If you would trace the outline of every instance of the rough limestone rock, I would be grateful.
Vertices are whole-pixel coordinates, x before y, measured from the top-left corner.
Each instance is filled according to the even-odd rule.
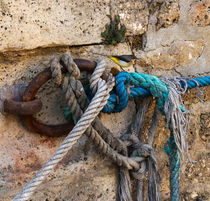
[[[76,0],[61,0],[53,1],[49,0],[43,1],[40,0],[36,1],[30,0],[21,2],[13,0],[0,0],[0,51],[11,51],[16,50],[31,49],[39,47],[60,46],[88,44],[101,42],[100,34],[108,20],[106,16],[109,12],[109,0],[102,1],[100,0],[96,1]]]
[[[189,15],[192,25],[196,26],[200,26],[201,27],[210,25],[210,1],[208,0],[203,0],[201,1],[193,3],[190,10]]]
[[[164,28],[166,28],[178,22],[178,21],[180,14],[179,0],[172,0],[168,1],[162,0],[147,0],[147,5],[149,13],[149,20],[150,22],[151,18],[155,17],[155,25],[156,25],[155,29],[158,30],[163,27]],[[148,26],[147,29],[145,30],[148,30]]]
[[[122,24],[123,24],[126,26],[127,30],[126,35],[139,35],[144,33],[147,29],[148,19],[149,13],[146,1],[145,0],[141,1],[131,0],[114,0],[116,1],[111,1],[111,14],[114,15],[119,15],[121,19]]]
[[[149,66],[143,67],[139,65],[135,65],[139,72],[152,73],[150,74],[161,75],[163,74],[168,75],[179,75],[187,76],[204,75],[210,73],[210,66],[207,64],[210,63],[210,56],[209,58],[210,50],[208,47],[210,46],[210,39],[209,35],[210,31],[210,26],[201,27],[193,26],[189,18],[189,12],[191,8],[195,1],[191,0],[187,1],[183,0],[179,0],[179,18],[178,22],[173,25],[166,28],[162,28],[157,31],[156,28],[157,20],[154,15],[150,16],[150,20],[148,26],[147,32],[142,39],[143,47],[143,51],[142,55],[144,56],[146,52],[154,52],[158,50],[161,52],[161,50],[170,48],[172,44],[177,44],[175,43],[182,40],[184,45],[188,41],[192,41],[192,43],[203,43],[203,47],[200,56],[195,56],[190,63],[184,66],[179,64],[174,70],[169,70],[153,68]],[[141,50],[137,54],[141,58]],[[187,55],[186,54],[186,58],[189,62],[191,59],[187,59]],[[159,63],[159,61],[156,62]]]
[[[205,45],[201,42],[195,41],[177,41],[173,43],[168,47],[157,48],[156,50],[152,50],[147,52],[138,51],[136,55],[139,59],[138,58],[137,64],[143,67],[150,67],[155,68],[168,69],[166,70],[172,69],[178,66],[185,66],[191,63],[197,59],[201,54]]]
[[[157,26],[156,24],[157,29],[160,29],[162,27],[166,28],[172,25],[173,24],[178,22],[179,16],[179,0],[173,0],[171,1],[163,1],[158,4],[159,6],[159,11],[158,11],[156,16],[157,18]]]

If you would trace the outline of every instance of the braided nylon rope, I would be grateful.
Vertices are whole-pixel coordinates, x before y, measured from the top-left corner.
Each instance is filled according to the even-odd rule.
[[[38,172],[32,180],[24,186],[20,193],[17,194],[13,200],[14,201],[21,201],[28,200],[30,197],[34,192],[39,185],[44,181],[47,176],[56,165],[66,154],[78,140],[89,126],[91,123],[95,118],[106,103],[107,97],[110,91],[110,86],[107,85],[105,81],[99,79],[98,84],[97,91],[94,97],[85,112],[82,116],[81,118],[72,130],[61,144],[57,150],[43,166]]]
[[[168,146],[165,146],[164,149],[167,154],[169,158],[170,168],[169,166],[170,172],[170,201],[179,201],[179,181],[178,179],[179,175],[179,171],[180,161],[179,152],[176,145],[174,139],[172,131],[171,134],[168,140]]]
[[[120,112],[126,107],[129,99],[134,100],[132,99],[137,99],[147,97],[152,95],[156,97],[158,97],[157,96],[153,94],[157,92],[160,88],[160,92],[156,94],[163,94],[162,98],[158,100],[160,105],[159,106],[161,109],[161,104],[167,96],[167,88],[165,88],[162,82],[157,80],[158,78],[154,76],[141,73],[134,73],[120,72],[116,77],[115,85],[115,89],[114,93],[110,94],[109,100],[103,109],[103,112],[107,113]],[[190,79],[188,78],[180,78],[180,83],[183,88],[185,87],[190,89],[192,88],[199,87],[197,86],[202,87],[210,85],[210,76],[205,76],[207,77],[199,77]],[[159,87],[163,87],[162,89]],[[151,88],[154,87],[154,89]]]
[[[116,76],[115,93],[111,94],[110,98],[107,103],[107,107],[104,108],[103,112],[109,113],[114,112],[119,112],[127,106],[128,100],[130,98],[137,98],[136,94],[137,95],[144,96],[152,95],[157,98],[157,107],[161,110],[163,111],[163,106],[165,101],[167,97],[168,92],[167,88],[164,83],[163,83],[156,77],[151,75],[147,75],[142,73],[133,73],[121,72]],[[133,88],[134,88],[136,93],[134,97],[130,96],[130,94],[133,95]],[[135,87],[137,88],[131,87],[129,86],[136,86]],[[127,89],[126,89],[129,85],[128,91]]]

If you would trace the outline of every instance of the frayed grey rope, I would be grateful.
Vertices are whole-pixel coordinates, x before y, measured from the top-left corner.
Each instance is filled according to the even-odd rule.
[[[79,80],[75,80],[73,76],[69,81],[69,83],[71,84],[67,85],[72,87],[68,89],[68,94],[69,94],[67,98],[68,104],[72,113],[76,120],[80,119],[80,114],[82,114],[82,110],[84,106],[85,108],[85,103],[87,104],[88,103],[87,98],[85,94],[81,84]],[[119,185],[118,191],[122,194],[123,200],[126,201],[132,200],[130,192],[131,185],[130,182],[129,169],[126,164],[127,162],[124,165],[123,162],[127,160],[127,157],[123,157],[125,158],[121,161],[120,160],[116,161],[119,166],[122,166],[119,173],[120,177],[119,177],[121,185]],[[109,148],[107,153],[107,148],[105,147],[109,147],[100,137],[93,127],[89,127],[91,128],[88,128],[86,132],[85,132],[87,136],[91,138],[97,147],[102,150],[102,152],[109,156],[110,157],[115,161],[116,160],[114,154],[113,156],[114,151],[113,150]],[[139,140],[135,141],[136,133],[139,132],[139,128],[142,124],[142,123],[135,121],[135,123],[133,127],[132,125],[133,138],[133,142],[134,140],[137,144]],[[143,163],[141,169],[139,170],[138,168],[138,175],[141,171],[142,174],[143,164],[146,170],[146,163]],[[95,120],[95,124],[93,125],[99,125],[100,120],[97,117],[98,121]],[[142,107],[145,108],[141,112],[141,113],[145,113],[147,109],[147,107]],[[144,160],[142,157],[134,156],[139,159]],[[139,116],[138,121],[142,116],[141,114],[140,116],[138,111],[138,117]],[[97,79],[97,74],[94,75],[95,79],[93,80]],[[101,76],[102,72],[101,70],[99,76]],[[138,129],[135,129],[135,127],[138,127]],[[121,156],[117,154],[116,154],[116,156]],[[99,64],[98,67],[100,66]],[[136,172],[135,175],[137,174]],[[138,178],[139,180],[139,175]],[[128,188],[126,187],[129,186]]]
[[[136,191],[137,197],[137,201],[144,201],[144,184],[143,182],[148,170],[147,194],[147,201],[160,201],[160,193],[159,189],[160,177],[157,167],[157,162],[154,156],[153,150],[151,146],[154,138],[154,130],[156,126],[157,120],[157,109],[155,109],[153,114],[152,123],[149,129],[148,136],[148,144],[143,144],[141,141],[141,137],[139,134],[144,121],[144,117],[149,105],[150,100],[146,99],[148,100],[144,100],[128,130],[127,130],[125,134],[121,135],[121,139],[125,141],[127,146],[129,146],[132,152],[131,156],[134,157],[138,156],[143,158],[139,163],[140,169],[136,171],[131,171],[132,175],[137,181]],[[120,201],[132,201],[131,191],[130,184],[130,178],[128,170],[120,168],[119,175],[118,192],[118,196]]]
[[[175,77],[162,77],[160,80],[167,86],[168,90],[168,97],[164,106],[164,110],[166,117],[166,128],[169,129],[173,130],[173,134],[175,142],[179,151],[181,155],[184,162],[185,155],[186,153],[188,157],[188,151],[187,138],[186,131],[188,127],[189,122],[187,118],[186,117],[187,112],[181,110],[184,110],[184,106],[181,97],[181,95],[185,93],[187,89],[187,84],[185,85],[186,87],[182,88],[180,83],[180,79],[183,83],[187,82],[181,78]]]
[[[185,162],[185,155],[187,155],[189,161],[189,158],[186,131],[188,127],[188,120],[186,115],[187,113],[184,108],[181,96],[187,89],[187,85],[186,81],[181,78],[173,77],[165,77],[160,80],[167,86],[168,90],[168,96],[164,106],[164,112],[166,116],[166,123],[167,133],[170,129],[170,136],[168,140],[168,146],[165,146],[164,149],[167,154],[169,158],[170,180],[170,201],[179,201],[179,181],[178,176],[179,178],[180,158],[180,153],[184,162]],[[199,84],[195,81],[196,85]],[[181,82],[183,86],[182,89]]]
[[[106,137],[105,135],[101,136],[100,137],[101,132],[98,133],[92,126],[89,126],[85,133],[95,144],[101,151],[109,157],[113,159],[119,166],[124,166],[129,169],[138,169],[138,163],[134,160],[130,158],[124,156],[118,153],[118,151],[121,152],[125,152],[121,141],[116,139],[112,138],[110,132],[106,133],[108,131],[103,127],[100,128],[101,124],[99,118],[96,117],[96,119],[94,122],[94,126],[97,126],[98,131],[99,130],[103,130],[103,134],[107,133],[109,137],[108,140],[112,139],[110,140],[111,144],[110,145],[106,143],[102,137]],[[88,101],[85,93],[81,83],[79,80],[75,80],[75,78],[71,76],[65,79],[64,77],[65,83],[64,85],[63,83],[63,90],[66,91],[66,99],[72,113],[76,122],[80,117],[82,115],[83,111],[88,103]],[[106,63],[98,61],[99,62],[96,68],[96,72],[99,72],[97,73],[93,73],[94,80],[99,79],[103,72],[99,69],[101,68],[105,71],[104,64]],[[63,64],[64,62],[65,67],[70,64],[67,64],[69,63],[64,61]],[[113,79],[113,77],[109,75],[108,79]],[[116,143],[119,143],[120,147],[120,148],[117,147]],[[117,148],[116,151],[112,149],[113,147]],[[69,86],[68,89],[67,88],[66,90],[67,86]],[[108,98],[110,96],[107,96],[107,100]],[[58,64],[59,66],[59,61]]]
[[[134,117],[132,122],[131,124],[125,133],[120,136],[121,139],[126,143],[127,147],[131,146],[134,143],[138,143],[141,138],[139,134],[144,121],[144,116],[148,108],[149,102],[148,100],[145,100]],[[119,168],[118,190],[118,197],[119,201],[131,201],[133,200],[131,194],[131,182],[130,175],[128,169],[126,169],[122,167]],[[143,201],[143,180],[145,176],[146,170],[146,164],[144,160],[140,163],[140,168],[137,175],[136,171],[133,176],[137,177],[138,174],[137,187],[137,200],[139,201]]]
[[[13,200],[14,201],[21,201],[28,200],[34,192],[39,185],[44,181],[46,177],[57,164],[66,154],[78,140],[89,126],[91,123],[99,113],[102,108],[106,104],[108,95],[110,90],[110,86],[108,86],[106,82],[101,79],[99,79],[97,86],[97,91],[94,97],[85,112],[72,130],[61,144],[57,150],[43,166],[38,172],[32,180],[24,186],[20,193],[17,194]]]

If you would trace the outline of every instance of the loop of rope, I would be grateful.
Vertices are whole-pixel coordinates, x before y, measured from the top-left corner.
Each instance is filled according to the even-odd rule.
[[[62,80],[62,73],[60,69],[61,67],[60,63],[59,63],[57,58],[54,56],[52,56],[50,60],[50,66],[52,74],[53,81],[59,86],[61,84]]]
[[[117,152],[111,148],[113,148],[113,142],[114,140],[108,142],[112,144],[107,144],[104,140],[95,129],[91,126],[89,126],[85,133],[91,139],[92,139],[95,144],[102,152],[103,153],[110,157],[120,166],[124,166],[129,169],[138,169],[138,163],[134,160],[130,158],[128,158],[118,153],[119,152],[125,151],[121,149],[116,150],[119,151]],[[79,89],[75,86],[82,86],[80,82],[79,80],[76,81],[75,79],[70,77],[69,84],[70,82],[69,87],[66,94],[66,98],[71,111],[76,121],[79,119],[83,112],[82,110],[83,110],[85,106],[85,102],[87,103],[88,101],[86,96],[84,92],[85,91],[80,88]],[[95,79],[90,79],[90,84],[91,84],[93,88],[95,88],[94,84],[96,79],[100,78],[100,77],[105,69],[104,64],[104,63],[99,61],[99,62],[96,68],[96,72],[95,72],[93,77],[91,77]],[[99,130],[104,128],[99,126],[103,125],[99,123],[99,119],[97,118],[96,118],[94,125],[96,125],[98,129]],[[113,78],[109,76],[108,79],[114,80],[113,79]],[[77,93],[78,89],[81,93]],[[118,144],[121,141],[117,140]],[[103,71],[99,69],[102,67]],[[63,87],[64,90],[67,87]],[[107,100],[109,96],[107,96],[106,99]],[[117,146],[115,145],[114,145],[115,148]],[[76,83],[80,83],[80,84],[76,84]],[[67,81],[66,84],[67,86]]]
[[[103,112],[107,113],[111,113],[120,112],[127,106],[128,100],[138,99],[146,97],[153,95],[153,96],[158,97],[158,101],[159,109],[163,110],[163,106],[162,106],[165,101],[167,97],[167,88],[158,78],[154,76],[141,73],[134,73],[120,72],[116,77],[115,89],[114,93],[111,94],[106,106],[104,107]],[[197,87],[202,87],[210,85],[210,76],[205,76],[207,77],[187,78],[182,78],[176,77],[176,78],[179,82],[182,88],[186,89],[189,88],[189,89]]]
[[[146,172],[148,172],[147,193],[147,200],[152,201],[160,201],[160,195],[159,188],[160,176],[157,167],[157,163],[154,154],[153,150],[150,144],[152,144],[154,137],[154,126],[156,125],[157,115],[155,110],[155,114],[153,118],[153,125],[150,127],[148,137],[148,144],[143,144],[141,140],[140,131],[144,121],[144,117],[149,105],[150,100],[145,100],[142,104],[127,131],[119,137],[125,142],[131,152],[130,157],[139,157],[139,168],[138,170],[131,170],[131,174],[137,181],[136,189],[137,193],[137,201],[144,201],[144,188],[143,190],[144,183],[144,179],[146,176]],[[119,193],[118,191],[120,201],[132,201],[131,191],[130,184],[130,177],[128,172],[125,168],[120,168],[119,173]]]
[[[95,94],[96,90],[97,83],[100,78],[105,70],[106,69],[105,66],[105,61],[103,60],[98,60],[100,59],[96,60],[97,65],[98,64],[95,69],[90,78],[90,88],[93,94]]]
[[[21,201],[28,200],[30,197],[34,192],[39,185],[44,181],[47,176],[51,171],[57,164],[66,154],[79,139],[95,118],[106,103],[106,102],[108,98],[107,98],[112,87],[112,81],[109,83],[107,83],[101,79],[100,78],[97,84],[97,91],[94,97],[85,112],[72,130],[61,144],[57,150],[43,166],[38,172],[32,180],[24,186],[20,193],[17,194],[13,200],[14,201]],[[78,74],[74,73],[72,73],[76,78]],[[70,58],[69,60],[66,61],[70,61]]]
[[[147,75],[142,73],[134,73],[120,72],[116,77],[115,92],[110,99],[111,103],[108,101],[107,105],[111,104],[110,105],[110,110],[105,112],[111,113],[109,112],[118,112],[122,111],[122,109],[126,107],[128,102],[129,96],[132,90],[135,89],[140,89],[139,95],[141,95],[141,92],[148,91],[149,94],[155,96],[153,97],[157,97],[157,106],[162,112],[163,110],[163,106],[165,101],[167,97],[168,92],[167,88],[164,83],[163,83],[156,77],[151,75]],[[127,86],[129,86],[129,88],[127,91]],[[137,87],[139,88],[134,88],[133,86]],[[114,106],[113,103],[117,103]],[[114,99],[117,99],[118,96],[118,101]]]

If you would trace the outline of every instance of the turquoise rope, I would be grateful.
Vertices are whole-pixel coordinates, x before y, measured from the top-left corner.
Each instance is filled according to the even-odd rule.
[[[113,92],[110,96],[106,105],[103,109],[103,112],[108,113],[121,112],[127,105],[129,99],[133,100],[145,97],[151,96],[151,95],[157,98],[157,108],[164,114],[164,105],[168,95],[168,90],[164,83],[160,81],[157,77],[141,73],[133,73],[121,72],[116,76],[115,87]],[[168,141],[168,146],[164,148],[169,158],[170,166],[170,201],[179,201],[179,179],[178,181],[180,161],[179,152],[175,143],[172,131],[171,132],[170,137]],[[191,79],[186,79],[186,83],[182,81],[179,82],[184,89],[186,87],[191,89],[199,86],[201,87],[210,85],[210,75],[205,77],[199,77]],[[68,108],[65,108],[64,114],[67,119],[71,120],[71,114]],[[86,88],[86,92],[90,100],[93,96],[88,86]]]
[[[103,108],[103,112],[107,113],[111,113],[120,112],[127,106],[129,100],[139,99],[153,95],[153,96],[157,97],[158,101],[158,106],[161,111],[167,96],[167,89],[161,81],[159,81],[157,77],[151,75],[147,75],[142,73],[133,73],[121,72],[116,76],[115,87],[115,88],[112,94],[111,94],[106,106]],[[190,80],[186,79],[187,87],[189,89],[197,87],[202,87],[210,85],[210,76],[205,76],[207,77],[200,77],[194,78]],[[185,84],[181,81],[180,82],[180,83],[183,88]],[[127,91],[126,88],[130,88]]]
[[[175,143],[174,137],[172,132],[172,130],[169,138],[168,141],[168,146],[165,146],[164,149],[167,154],[169,158],[169,162],[170,178],[170,201],[179,201],[179,175],[180,159],[179,152]]]

